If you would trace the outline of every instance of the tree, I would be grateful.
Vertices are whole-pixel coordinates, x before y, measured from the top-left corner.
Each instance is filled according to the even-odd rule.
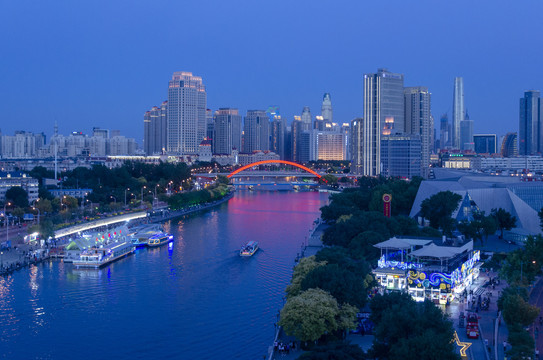
[[[444,234],[451,234],[454,222],[452,221],[451,214],[457,209],[462,198],[459,194],[454,193],[450,191],[443,191],[435,194],[423,201],[421,205],[421,212],[422,216],[429,220],[431,226],[437,229],[441,228]]]
[[[500,230],[500,239],[503,239],[503,230],[510,230],[516,226],[516,217],[511,215],[511,214],[502,208],[496,209],[495,208],[491,210],[491,216],[496,220],[498,229]],[[539,214],[541,221],[542,221],[543,212],[541,210]],[[542,224],[543,226],[543,221]]]
[[[283,327],[287,335],[293,336],[302,341],[316,341],[326,333],[330,333],[338,331],[342,331],[355,328],[355,324],[357,309],[347,304],[340,307],[334,297],[325,291],[318,289],[310,289],[300,294],[289,299],[281,311],[279,325]]]
[[[306,275],[314,269],[320,266],[324,266],[327,262],[317,262],[315,256],[309,256],[301,259],[299,263],[295,266],[291,280],[291,284],[287,286],[286,291],[288,297],[299,295],[301,291],[301,286],[302,282]]]
[[[540,310],[537,306],[533,306],[528,303],[521,295],[514,293],[509,293],[502,301],[503,310],[502,311],[504,319],[508,324],[512,324],[517,323],[523,326],[527,326],[533,323],[539,314]]]
[[[13,186],[8,189],[5,194],[6,201],[9,201],[13,203],[16,207],[20,207],[23,208],[28,207],[28,194],[22,187],[18,186]]]
[[[428,300],[418,303],[413,300],[408,294],[400,293],[392,293],[384,295],[376,295],[369,305],[372,311],[371,319],[376,324],[374,334],[375,338],[373,346],[369,353],[370,357],[384,359],[429,359],[459,359],[451,340],[454,332],[452,324],[441,310]]]
[[[304,291],[313,288],[319,288],[328,292],[337,299],[338,303],[347,303],[360,309],[364,307],[367,297],[367,290],[364,286],[363,278],[346,269],[345,267],[341,267],[336,264],[330,264],[317,267],[306,275],[301,284],[301,290]]]
[[[332,342],[327,344],[314,347],[310,351],[303,354],[297,359],[301,360],[362,360],[366,359],[366,355],[358,345],[353,345],[346,342]]]

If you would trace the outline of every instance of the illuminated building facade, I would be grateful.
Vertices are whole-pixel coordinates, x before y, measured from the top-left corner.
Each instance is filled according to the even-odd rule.
[[[241,129],[242,118],[237,109],[231,108],[221,108],[215,112],[212,139],[213,154],[231,154],[234,149],[239,151],[241,148]]]
[[[168,97],[167,120],[167,151],[174,154],[196,154],[200,143],[204,139],[206,132],[206,90],[201,77],[193,76],[192,72],[174,72],[172,78],[169,82]]]
[[[255,151],[269,151],[269,129],[270,125],[268,116],[264,110],[248,110],[244,120],[244,134],[243,153],[251,153]]]
[[[341,133],[325,132],[319,132],[317,135],[317,143],[318,152],[317,160],[345,160],[345,135]]]
[[[373,272],[379,285],[388,290],[406,291],[417,301],[431,300],[435,303],[444,304],[465,291],[473,282],[477,278],[479,271],[477,266],[480,260],[480,252],[473,249],[473,241],[462,243],[458,240],[450,240],[446,243],[437,245],[431,240],[395,238],[373,245],[381,250],[381,256],[378,262],[378,266]]]

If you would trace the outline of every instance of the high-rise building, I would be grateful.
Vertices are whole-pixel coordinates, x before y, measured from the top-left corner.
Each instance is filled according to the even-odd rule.
[[[503,139],[500,152],[503,157],[511,157],[519,155],[517,137],[518,139],[517,133],[515,133],[511,132],[506,134]]]
[[[222,154],[231,155],[234,149],[241,151],[241,126],[242,118],[237,109],[231,108],[221,108],[215,112],[212,138],[213,154]]]
[[[464,94],[463,77],[455,77],[454,84],[453,96],[452,131],[452,147],[457,149],[461,149],[461,141],[460,137],[461,127],[461,121],[465,120],[464,99]]]
[[[293,161],[300,162],[300,139],[303,127],[302,122],[300,116],[294,116],[294,120],[291,124],[291,160]]]
[[[342,133],[338,133],[328,131],[317,133],[317,160],[345,160],[345,135]]]
[[[271,133],[270,134],[270,150],[274,152],[279,155],[280,159],[285,159],[285,134],[286,124],[284,119],[279,115],[274,115],[273,119],[270,126]]]
[[[327,122],[332,123],[333,121],[333,113],[332,108],[331,97],[329,93],[324,93],[323,98],[321,110],[321,117],[322,115],[324,121]]]
[[[473,136],[473,120],[470,119],[468,114],[466,110],[465,119],[460,122],[460,150],[469,150],[474,151]]]
[[[362,118],[356,118],[351,121],[350,142],[351,166],[351,173],[356,174],[363,174],[362,163],[363,165],[363,124],[364,122]]]
[[[540,96],[540,91],[532,90],[524,92],[524,98],[520,99],[519,135],[519,155],[532,155],[538,153],[543,153],[543,135],[542,102]]]
[[[167,101],[164,101],[160,107],[154,106],[151,110],[146,112],[144,116],[144,151],[147,155],[160,154],[166,150],[167,142]],[[109,138],[108,133],[103,133],[108,130],[101,129],[104,138]],[[94,137],[98,137],[95,129],[94,133]]]
[[[381,141],[381,136],[405,132],[404,115],[404,96],[403,85],[404,79],[403,74],[392,73],[385,69],[378,69],[377,73],[364,75],[364,116],[363,127],[359,127],[358,131],[362,132],[362,163],[355,163],[355,169],[361,169],[363,175],[370,176],[375,176],[380,174],[381,155],[380,153]]]
[[[264,110],[248,110],[244,120],[244,144],[243,153],[251,153],[255,151],[269,151],[269,129],[270,125],[268,116]]]
[[[493,154],[497,152],[497,146],[496,148],[497,140],[496,134],[476,134],[473,136],[474,142],[474,151],[478,154]]]
[[[312,121],[310,109],[308,106],[304,106],[302,113],[300,118],[302,122],[302,131],[307,131],[311,129],[312,129]]]
[[[440,146],[439,144],[440,149],[445,149],[450,147],[451,146],[449,129],[450,127],[447,114],[443,114],[440,120]]]
[[[214,132],[214,118],[213,111],[210,109],[206,109],[206,135],[205,135],[208,140],[210,139],[213,140]]]
[[[405,123],[405,134],[419,135],[421,143],[421,169],[420,173],[424,178],[428,177],[430,162],[430,156],[433,146],[432,137],[433,139],[433,120],[431,114],[431,95],[426,87],[407,87],[404,89]]]
[[[174,72],[172,78],[169,82],[167,116],[167,146],[168,152],[179,154],[197,154],[199,143],[204,139],[206,132],[206,90],[201,77],[195,76],[190,72]]]
[[[391,135],[381,137],[381,152],[382,174],[386,176],[411,178],[414,176],[421,176],[421,139],[420,135]]]

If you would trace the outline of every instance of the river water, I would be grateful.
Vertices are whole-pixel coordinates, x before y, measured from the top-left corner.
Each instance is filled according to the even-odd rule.
[[[100,270],[77,270],[70,264],[52,260],[0,279],[0,357],[10,359],[262,359],[273,339],[278,310],[283,306],[284,290],[290,279],[294,260],[308,234],[313,222],[320,214],[319,208],[327,202],[327,194],[312,192],[239,192],[228,202],[213,209],[165,224],[166,229],[176,237],[172,245],[154,249],[143,249]],[[239,257],[239,247],[248,240],[257,240],[261,248],[252,258]]]

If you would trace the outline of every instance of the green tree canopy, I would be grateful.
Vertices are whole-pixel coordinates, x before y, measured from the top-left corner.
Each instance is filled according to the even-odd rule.
[[[457,209],[462,197],[458,194],[448,191],[442,191],[435,194],[429,198],[424,200],[421,205],[421,215],[430,221],[430,225],[434,228],[438,229],[441,228],[444,234],[450,234],[452,230],[452,224],[453,224],[451,216],[453,212]]]
[[[28,194],[22,187],[18,186],[13,186],[8,189],[5,194],[6,201],[11,202],[14,206],[23,208],[28,207]]]
[[[286,289],[287,297],[290,297],[299,295],[301,291],[301,286],[302,282],[306,275],[316,268],[322,266],[326,265],[326,261],[316,261],[316,256],[309,256],[301,259],[299,263],[295,266],[292,277],[290,286],[289,284]]]
[[[455,352],[452,340],[454,332],[452,324],[441,310],[428,300],[417,303],[406,293],[392,293],[384,295],[376,295],[369,305],[372,311],[371,319],[376,323],[374,334],[375,338],[373,346],[369,353],[373,358],[388,359],[415,359],[419,360],[448,359],[455,360],[460,358]]]
[[[516,226],[516,222],[517,220],[515,216],[513,216],[508,212],[502,208],[496,209],[495,208],[491,210],[491,216],[496,220],[498,229],[500,230],[500,238],[503,238],[503,230],[510,230]]]
[[[339,306],[336,299],[327,292],[320,289],[309,289],[296,296],[289,298],[280,313],[280,318],[279,325],[283,327],[287,335],[293,336],[302,341],[316,341],[326,333],[331,333],[355,328],[355,324],[357,309],[347,304]]]

